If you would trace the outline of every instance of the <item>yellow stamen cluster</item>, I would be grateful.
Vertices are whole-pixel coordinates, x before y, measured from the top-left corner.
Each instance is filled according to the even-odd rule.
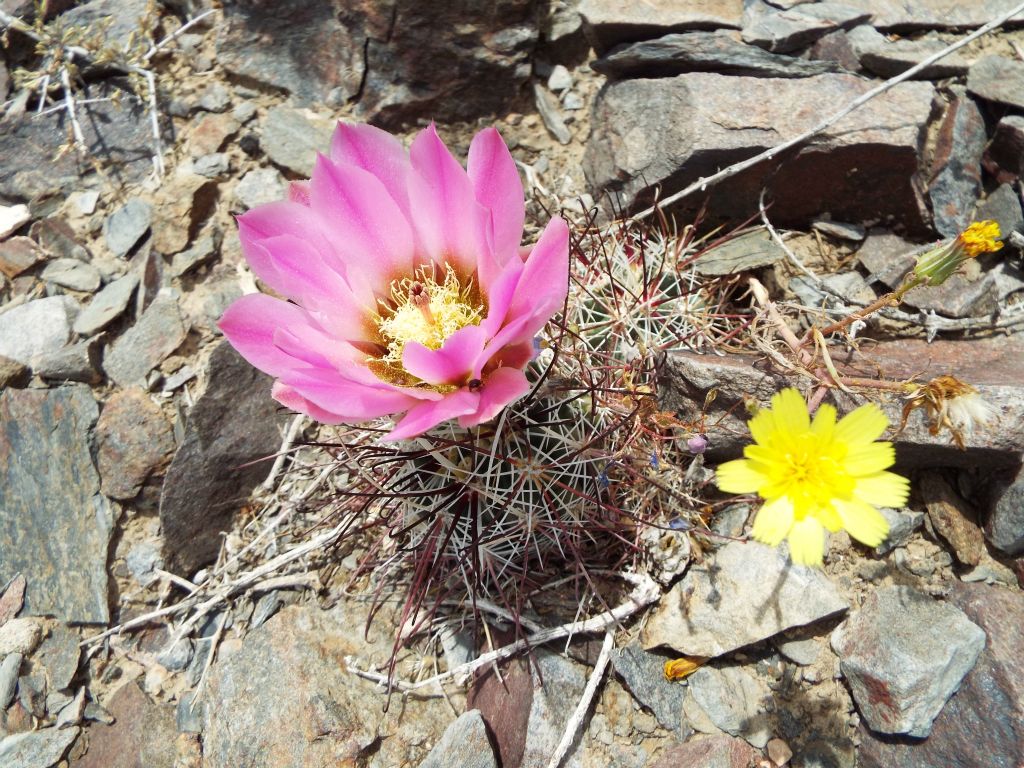
[[[981,254],[995,252],[1001,249],[1003,244],[997,240],[1001,235],[999,225],[995,221],[988,220],[974,223],[954,239],[943,244],[921,255],[913,271],[915,281],[907,286],[925,284],[932,286],[941,285],[957,270],[962,263]]]
[[[990,220],[973,223],[956,238],[962,245],[968,256],[973,258],[983,253],[991,253],[999,251],[1004,245],[997,240],[1002,235],[997,222]]]
[[[378,323],[380,332],[387,346],[387,353],[379,359],[386,364],[400,364],[405,345],[413,340],[432,350],[439,349],[447,338],[466,326],[479,324],[484,314],[484,307],[473,300],[474,292],[472,282],[463,287],[453,269],[448,265],[442,282],[438,282],[434,267],[422,267],[414,277],[393,281],[391,288],[391,301],[383,301]]]

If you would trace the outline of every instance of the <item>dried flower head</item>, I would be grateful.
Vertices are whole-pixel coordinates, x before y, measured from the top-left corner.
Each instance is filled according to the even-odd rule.
[[[917,408],[925,409],[932,421],[930,432],[935,436],[944,428],[949,429],[955,442],[962,450],[965,446],[964,438],[972,434],[975,428],[983,427],[991,421],[994,415],[991,407],[974,387],[949,375],[942,375],[922,385],[914,384],[908,385],[907,401],[903,409],[901,429],[905,426],[911,412]]]
[[[272,393],[279,402],[325,423],[351,423],[404,413],[387,438],[395,440],[412,438],[451,418],[466,428],[487,421],[531,389],[523,370],[534,354],[534,337],[562,306],[568,289],[568,228],[561,219],[553,219],[528,254],[520,255],[525,197],[515,164],[497,130],[487,129],[473,137],[466,170],[453,158],[432,125],[418,134],[407,153],[396,138],[374,127],[339,124],[328,156],[319,155],[309,184],[294,185],[290,199],[257,207],[239,218],[239,233],[246,259],[257,276],[289,302],[258,293],[242,297],[229,308],[219,324],[228,340],[252,364],[276,378]]]
[[[755,444],[745,447],[743,459],[727,462],[718,468],[718,487],[730,493],[758,493],[766,502],[758,512],[752,531],[754,538],[775,547],[787,538],[793,562],[808,565],[820,565],[824,556],[824,529],[834,532],[843,528],[854,538],[871,547],[879,545],[888,534],[888,524],[875,506],[898,507],[906,503],[910,485],[906,478],[884,470],[894,463],[895,453],[891,442],[875,442],[888,426],[888,420],[877,404],[865,404],[837,422],[835,407],[823,403],[811,421],[806,403],[798,391],[789,387],[773,396],[770,408],[761,410],[748,422]]]
[[[932,286],[940,285],[954,273],[962,263],[981,254],[995,252],[1001,249],[1003,245],[999,240],[1001,234],[999,226],[995,221],[987,220],[973,223],[953,240],[927,252],[919,257],[912,274],[922,283]]]

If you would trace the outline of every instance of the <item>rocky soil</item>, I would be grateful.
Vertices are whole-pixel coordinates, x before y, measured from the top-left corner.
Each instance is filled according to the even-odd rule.
[[[225,345],[215,323],[231,300],[258,287],[241,256],[232,216],[285,195],[289,181],[306,177],[338,119],[368,121],[408,138],[431,119],[460,158],[480,126],[497,125],[523,172],[531,231],[556,211],[578,224],[635,211],[729,165],[797,136],[879,84],[1013,7],[1009,0],[819,0],[506,0],[502,3],[309,0],[61,0],[39,22],[88,31],[87,45],[116,48],[135,36],[166,43],[143,60],[158,86],[154,113],[140,75],[86,66],[74,86],[74,122],[63,90],[25,81],[57,60],[18,31],[8,31],[0,67],[0,764],[8,768],[278,768],[325,766],[547,766],[601,657],[601,635],[578,634],[454,681],[389,695],[382,689],[400,619],[388,600],[368,631],[370,583],[354,580],[359,544],[297,558],[288,571],[257,571],[321,524],[335,486],[316,445],[304,445],[283,467],[270,468],[281,444],[333,436],[282,411],[269,397],[269,381]],[[998,221],[1010,244],[937,289],[917,289],[869,324],[839,366],[896,378],[951,373],[979,388],[997,417],[958,448],[917,412],[893,441],[915,488],[909,508],[886,511],[893,533],[875,552],[835,534],[822,572],[787,567],[785,553],[725,538],[680,536],[684,564],[653,605],[616,626],[606,677],[562,764],[583,767],[794,766],[798,768],[1019,766],[1024,756],[1024,469],[1023,275],[1014,233],[1024,236],[1024,19],[965,46],[802,144],[672,207],[678,222],[731,231],[765,214],[784,234],[789,253],[760,228],[711,249],[693,265],[696,278],[736,287],[735,276],[756,275],[794,319],[863,306],[899,283],[918,248],[984,217]],[[737,455],[745,439],[741,404],[795,382],[741,341],[725,354],[679,353],[666,362],[665,406],[708,425],[708,464]],[[397,658],[401,680],[426,679],[512,637],[497,617],[490,637],[478,637],[455,621]],[[753,509],[716,498],[711,526],[722,537],[743,537]],[[542,626],[578,618],[572,590],[552,593],[557,610],[526,612]],[[665,678],[664,662],[684,655],[708,660],[684,681]],[[33,2],[0,0],[0,12],[32,20]],[[753,311],[737,289],[730,310],[742,320]],[[896,425],[902,407],[884,405]]]

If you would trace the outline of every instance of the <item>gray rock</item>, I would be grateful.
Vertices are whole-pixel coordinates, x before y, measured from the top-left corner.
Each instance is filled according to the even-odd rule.
[[[904,277],[916,263],[916,255],[933,247],[933,243],[923,246],[912,243],[893,233],[878,230],[870,232],[857,253],[858,262],[869,272],[871,276],[882,283],[886,288],[895,289],[902,283]]]
[[[865,238],[867,233],[864,227],[859,225],[833,221],[824,219],[818,219],[811,224],[813,229],[834,238],[854,242],[862,242]]]
[[[566,124],[563,116],[554,100],[542,85],[535,83],[534,88],[535,104],[546,128],[559,143],[565,145],[572,141],[572,133]]]
[[[909,509],[897,510],[881,507],[880,511],[889,525],[889,534],[882,544],[875,548],[876,554],[883,555],[908,542],[915,531],[922,527],[924,520],[924,514]]]
[[[552,755],[561,739],[573,708],[568,702],[579,702],[586,684],[587,677],[582,666],[561,655],[540,650],[535,659],[543,685],[535,688],[526,727],[529,737],[526,742],[521,764],[522,768],[546,768]]]
[[[972,279],[961,273],[950,276],[942,285],[933,287],[921,286],[913,289],[904,296],[905,305],[946,317],[960,318],[988,315],[996,311],[998,303],[996,281],[996,275],[989,273],[983,273]]]
[[[1016,115],[1007,115],[999,121],[985,155],[986,166],[992,173],[1000,175],[1000,180],[1013,181],[1024,174],[1024,117]]]
[[[21,653],[13,652],[6,655],[0,663],[0,711],[4,711],[13,699],[16,689],[23,657]]]
[[[30,230],[30,235],[44,251],[53,256],[76,259],[82,261],[90,261],[92,257],[89,251],[77,241],[75,232],[64,219],[56,217],[51,217],[35,221]]]
[[[737,41],[733,35],[725,31],[669,34],[654,40],[647,40],[617,47],[604,57],[593,62],[591,66],[594,70],[613,78],[671,76],[694,71],[717,72],[734,75],[787,78],[802,77],[842,71],[841,67],[825,61],[810,61],[768,52],[761,48]]]
[[[688,685],[693,700],[717,728],[731,735],[743,738],[756,748],[764,748],[771,736],[771,730],[765,708],[770,696],[767,686],[740,667],[718,668],[704,665],[689,676]]]
[[[896,76],[918,64],[926,58],[947,47],[948,43],[928,38],[891,40],[879,33],[871,25],[863,24],[847,32],[847,36],[860,63],[866,70],[885,78]],[[961,76],[968,72],[968,62],[959,55],[954,53],[941,59],[915,75],[915,79],[930,79],[935,80]]]
[[[970,67],[967,80],[967,90],[974,95],[986,100],[1019,108],[1024,108],[1024,63],[999,56],[989,55],[977,59]]]
[[[137,197],[131,199],[106,219],[103,226],[103,232],[106,244],[109,250],[119,257],[125,256],[138,242],[149,229],[152,221],[152,205],[148,202]]]
[[[976,662],[985,644],[985,632],[956,607],[933,599],[908,587],[884,587],[872,593],[861,608],[832,633],[832,647],[840,657],[842,673],[847,679],[861,715],[874,732],[927,737],[936,717]]]
[[[32,654],[37,647],[42,636],[42,629],[40,619],[33,617],[9,618],[0,628],[0,656],[5,656],[12,653],[20,653],[23,657]]]
[[[961,86],[951,86],[952,98],[939,126],[928,192],[931,201],[935,228],[945,237],[955,237],[971,223],[973,211],[981,192],[981,161],[987,138],[984,120],[980,111]]]
[[[993,483],[990,493],[989,511],[984,531],[986,537],[990,544],[1008,555],[1017,556],[1024,552],[1024,468]]]
[[[223,153],[211,153],[195,159],[193,163],[193,170],[195,173],[208,178],[216,179],[227,175],[230,169],[230,163],[227,154]]]
[[[159,575],[155,573],[155,569],[164,569],[164,560],[158,548],[149,542],[139,542],[130,549],[125,559],[125,563],[132,575],[141,586],[146,587],[159,579]]]
[[[785,639],[785,634],[774,639],[774,644],[781,654],[791,661],[801,666],[810,666],[816,661],[820,654],[821,646],[814,638]]]
[[[232,111],[232,116],[240,124],[245,124],[255,116],[257,112],[257,106],[250,101],[243,101],[236,106]]]
[[[681,3],[670,0],[649,0],[643,4],[621,0],[581,0],[579,11],[587,26],[586,32],[600,52],[617,43],[661,36],[667,33],[695,29],[699,30],[721,28],[738,29],[741,25],[743,6],[742,0],[707,0],[696,3]]]
[[[0,314],[0,356],[29,366],[33,358],[60,350],[70,338],[71,328],[79,305],[73,298],[66,296],[54,296],[30,301]]]
[[[664,672],[666,657],[651,653],[643,649],[639,644],[634,642],[624,647],[616,649],[612,653],[611,664],[627,688],[638,702],[652,711],[659,722],[664,728],[678,732],[681,727],[681,711],[685,690],[684,686],[666,679]]]
[[[100,473],[102,491],[110,497],[123,500],[134,499],[152,476],[156,477],[167,464],[175,447],[172,430],[161,409],[146,392],[139,388],[127,388],[116,392],[107,400],[96,426],[95,437],[97,466]]]
[[[174,255],[171,266],[172,274],[179,277],[197,267],[205,264],[219,253],[222,236],[219,229],[214,229],[202,235],[188,250]]]
[[[74,332],[82,336],[91,336],[101,330],[124,312],[139,283],[139,275],[133,272],[121,277],[106,285],[78,315],[73,326]]]
[[[369,705],[373,686],[346,671],[345,655],[355,652],[355,644],[345,640],[345,631],[332,616],[315,608],[290,607],[247,636],[245,642],[234,654],[220,657],[210,670],[203,699],[217,704],[205,708],[203,735],[204,759],[212,765],[234,766],[249,765],[311,765],[356,764],[362,752],[377,740],[377,722],[380,717],[379,707]],[[274,696],[259,695],[273,690]],[[314,730],[309,723],[318,723]]]
[[[127,682],[115,692],[108,702],[112,723],[90,726],[88,750],[74,762],[75,768],[113,768],[141,766],[148,768],[173,768],[179,764],[176,759],[178,751],[175,747],[176,732],[173,706],[152,701],[135,682]],[[90,714],[87,705],[86,718]]]
[[[49,728],[10,735],[0,741],[0,762],[7,768],[50,768],[58,763],[77,738],[80,730],[77,726],[63,729]]]
[[[816,570],[791,565],[785,555],[776,549],[755,543],[730,542],[718,550],[700,566],[692,566],[682,581],[672,588],[652,614],[641,635],[644,648],[667,646],[687,655],[714,657],[772,636],[792,627],[800,626],[846,611],[848,606],[825,576]]]
[[[285,199],[288,193],[288,183],[276,168],[257,168],[246,173],[241,179],[236,187],[234,192],[235,210],[243,212],[259,205]]]
[[[90,339],[32,358],[31,365],[33,373],[47,380],[60,382],[71,381],[96,384],[101,380],[100,367],[101,346],[98,339]]]
[[[611,83],[597,97],[583,167],[593,196],[610,195],[609,207],[625,212],[651,203],[658,189],[662,198],[727,166],[810,129],[821,117],[809,104],[848,103],[869,90],[870,82],[851,75],[833,74],[794,79],[739,77],[697,72],[669,78],[628,80]],[[914,180],[919,168],[920,130],[931,112],[933,87],[926,83],[901,83],[779,162],[767,161],[677,205],[679,214],[692,213],[707,201],[711,218],[727,216],[734,221],[738,211],[757,212],[760,193],[767,187],[773,223],[783,226],[803,226],[826,209],[838,220],[856,221],[889,217],[914,232],[924,232],[926,215]]]
[[[0,584],[19,572],[27,577],[26,610],[39,614],[51,614],[71,623],[106,623],[109,619],[106,563],[114,516],[107,500],[99,492],[99,478],[91,458],[89,438],[99,412],[88,386],[79,384],[47,390],[9,390],[0,395],[0,455],[20,457],[0,468]]]
[[[849,28],[865,21],[871,16],[868,12],[837,2],[828,1],[805,4],[785,10],[776,8],[761,0],[750,0],[745,3],[741,35],[744,41],[777,52],[790,52],[810,44],[820,37],[839,28]]]
[[[61,15],[61,21],[88,34],[99,35],[102,46],[120,52],[125,51],[129,40],[144,37],[152,32],[156,20],[155,16],[149,13],[147,0],[88,0],[90,1],[72,8]]]
[[[104,358],[104,370],[111,379],[120,386],[128,386],[144,380],[149,371],[158,365],[185,340],[187,329],[183,323],[176,298],[169,295],[159,295],[133,326],[112,344]]]
[[[86,702],[85,697],[86,691],[85,687],[81,687],[73,699],[60,709],[57,717],[56,726],[59,729],[78,725],[82,722]]]
[[[271,161],[283,168],[304,177],[311,175],[318,152],[327,152],[333,131],[333,125],[328,121],[310,117],[295,109],[284,106],[277,106],[269,110],[262,126],[261,144]]]
[[[0,205],[0,241],[6,238],[32,219],[28,206],[24,205],[6,206]]]
[[[46,254],[31,238],[23,236],[15,236],[0,244],[0,272],[12,279],[42,262],[46,260]]]
[[[1012,232],[1024,232],[1024,214],[1022,210],[1020,197],[1011,184],[1001,184],[986,197],[978,206],[973,218],[977,220],[995,220],[999,225],[1000,231],[1005,238]]]
[[[165,554],[171,566],[188,575],[215,557],[220,548],[220,532],[228,530],[234,513],[246,503],[251,489],[265,477],[270,467],[264,463],[249,463],[276,453],[280,443],[282,418],[270,394],[271,380],[244,361],[226,342],[212,352],[207,369],[207,389],[190,412],[184,439],[175,455],[164,481],[160,504],[160,517],[165,539]],[[224,467],[235,468],[225,473]]]
[[[742,739],[720,734],[682,744],[668,746],[660,755],[656,762],[649,764],[649,768],[677,768],[693,766],[703,768],[746,768],[757,763],[761,755]]]
[[[961,29],[978,27],[989,22],[997,16],[1012,9],[1016,5],[1010,0],[977,0],[973,2],[951,2],[947,0],[842,0],[846,5],[864,10],[872,15],[871,22],[877,29],[903,32],[918,29]]]
[[[222,83],[215,83],[204,90],[199,99],[198,106],[200,109],[208,112],[219,113],[227,111],[231,105],[231,93]]]
[[[41,274],[42,279],[72,290],[86,292],[93,292],[99,288],[101,280],[100,272],[91,264],[74,259],[60,258],[47,263]]]
[[[925,740],[878,737],[862,724],[859,730],[860,744],[858,764],[863,768],[950,768],[952,758],[958,765],[991,768],[1016,768],[1024,751],[1024,638],[1019,630],[1024,623],[1024,600],[1019,591],[974,584],[954,584],[947,599],[987,633],[987,643],[972,671],[965,677],[958,690],[935,719],[930,736]]]
[[[828,62],[833,64],[850,73],[859,74],[863,71],[858,58],[849,39],[846,31],[841,29],[827,33],[814,42],[808,50],[807,54],[810,60]]]
[[[176,722],[177,730],[181,733],[202,734],[205,715],[205,707],[202,701],[195,702],[194,691],[189,691],[181,695],[176,711]]]
[[[785,253],[775,242],[765,228],[758,229],[741,234],[720,245],[705,251],[693,264],[694,270],[705,277],[723,276],[771,265],[785,259]]]
[[[260,626],[276,613],[283,606],[284,602],[279,591],[272,591],[262,596],[255,605],[250,623],[253,628]]]
[[[61,691],[69,687],[78,669],[81,652],[79,645],[80,635],[63,623],[51,629],[49,634],[43,641],[35,656],[35,660],[45,668],[49,691]]]
[[[554,93],[560,93],[573,87],[573,79],[572,75],[564,65],[558,63],[552,70],[547,81],[547,88]]]
[[[486,730],[485,724],[478,710],[471,710],[462,714],[447,728],[439,741],[418,768],[497,768],[497,763]]]
[[[186,669],[189,665],[193,657],[194,651],[194,646],[192,641],[188,638],[181,638],[176,642],[160,651],[156,656],[156,661],[170,671],[181,671]]]

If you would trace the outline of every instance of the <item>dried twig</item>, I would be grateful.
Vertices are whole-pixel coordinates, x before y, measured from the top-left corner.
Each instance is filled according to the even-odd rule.
[[[263,482],[261,486],[264,490],[269,490],[274,487],[277,477],[280,472],[293,444],[296,437],[306,422],[306,416],[302,414],[297,414],[292,420],[285,434],[280,448],[268,476]]]
[[[759,203],[760,215],[763,223],[772,238],[781,249],[793,265],[816,283],[820,283],[820,279],[810,270],[803,263],[787,245],[768,219],[764,201],[766,190],[762,188],[759,198]]]
[[[583,723],[609,663],[614,645],[614,633],[610,629],[605,635],[603,644],[592,673],[574,712],[567,723],[561,740],[546,768],[559,768]]]

